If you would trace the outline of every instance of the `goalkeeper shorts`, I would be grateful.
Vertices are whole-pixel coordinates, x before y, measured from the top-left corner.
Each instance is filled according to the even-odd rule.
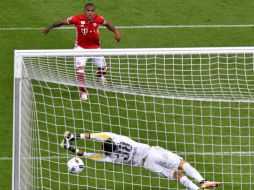
[[[179,165],[182,158],[176,154],[172,152],[158,146],[152,146],[144,163],[144,168],[153,172],[157,173],[166,177],[170,179],[174,179],[173,173],[178,170]]]

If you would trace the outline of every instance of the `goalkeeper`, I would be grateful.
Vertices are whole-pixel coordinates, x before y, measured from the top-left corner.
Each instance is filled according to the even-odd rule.
[[[171,180],[175,179],[179,180],[181,184],[188,188],[192,190],[199,190],[200,188],[184,175],[180,170],[184,170],[187,175],[193,178],[198,181],[201,185],[201,189],[205,189],[212,188],[219,186],[222,182],[211,182],[206,180],[202,177],[198,171],[176,154],[172,152],[162,148],[158,146],[152,146],[145,144],[136,142],[128,137],[108,132],[94,133],[90,133],[76,134],[65,131],[64,138],[60,146],[75,153],[76,155],[97,161],[131,165],[140,166],[144,167],[146,169],[164,176]],[[102,152],[89,153],[72,145],[72,141],[81,139],[91,139],[97,141],[102,142]]]

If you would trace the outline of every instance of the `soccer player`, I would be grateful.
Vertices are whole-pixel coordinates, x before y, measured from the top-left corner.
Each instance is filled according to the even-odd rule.
[[[101,47],[99,37],[98,27],[101,25],[105,26],[108,30],[113,31],[116,42],[119,42],[121,38],[121,34],[111,23],[107,21],[101,16],[95,13],[95,5],[92,3],[87,3],[84,7],[84,13],[73,16],[66,19],[60,20],[46,27],[43,32],[46,36],[50,30],[54,28],[59,27],[63,25],[67,25],[74,24],[76,27],[76,35],[75,48],[73,48],[77,50],[94,49],[98,49]],[[82,100],[88,100],[88,93],[85,87],[85,72],[84,68],[89,57],[75,57],[75,67],[76,71],[77,79],[80,85],[81,97]],[[100,78],[102,85],[105,86],[107,82],[105,76],[107,67],[106,64],[105,59],[102,55],[98,57],[92,57],[93,62],[97,67],[98,69],[95,75]]]
[[[66,131],[64,134],[64,138],[60,146],[65,149],[69,150],[75,153],[76,155],[97,161],[139,166],[141,166],[148,170],[162,175],[170,180],[175,179],[179,180],[181,184],[188,188],[192,190],[199,190],[200,188],[184,175],[180,170],[184,170],[187,175],[193,178],[198,181],[201,185],[201,189],[213,188],[219,186],[222,182],[213,182],[205,180],[198,171],[182,158],[176,154],[168,150],[162,148],[158,146],[152,146],[145,144],[136,142],[128,137],[108,132],[94,133],[90,133],[76,134]],[[72,145],[72,141],[81,139],[91,139],[97,141],[102,142],[102,152],[89,153]]]

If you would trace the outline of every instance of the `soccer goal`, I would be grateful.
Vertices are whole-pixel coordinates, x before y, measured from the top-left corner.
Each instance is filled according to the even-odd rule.
[[[254,51],[254,47],[240,48],[191,48],[157,49],[110,49],[79,51],[71,50],[15,50],[14,83],[13,150],[13,190],[28,189],[127,189],[185,189],[178,181],[170,181],[162,176],[150,172],[140,167],[98,162],[83,159],[85,167],[81,173],[75,175],[68,172],[67,163],[74,155],[59,146],[66,130],[74,133],[91,132],[112,132],[130,137],[137,141],[155,146],[160,146],[178,154],[194,166],[206,179],[220,181],[224,183],[219,189],[231,190],[236,189],[246,190],[254,188]],[[80,99],[80,84],[77,80],[74,64],[75,57],[95,57],[104,56],[107,63],[107,86],[102,86],[95,74],[97,69],[89,59],[85,68],[86,87],[90,98],[86,102]],[[75,142],[77,147],[83,147],[88,153],[100,149],[100,144],[88,140]]]

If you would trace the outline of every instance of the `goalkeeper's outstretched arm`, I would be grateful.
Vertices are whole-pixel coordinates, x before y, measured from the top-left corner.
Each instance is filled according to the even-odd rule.
[[[92,152],[86,152],[82,149],[78,149],[77,147],[76,151],[76,155],[82,157],[92,160],[96,161],[105,162],[112,162],[112,160],[107,156],[103,153],[101,152],[96,152],[90,153]]]
[[[77,148],[77,147],[72,145],[72,141],[82,139],[91,139],[97,141],[103,142],[107,141],[110,137],[110,134],[112,134],[107,132],[97,133],[87,133],[77,134],[69,133],[67,130],[64,135],[64,139],[62,141],[60,145],[61,147],[68,150],[72,152],[78,156],[97,161],[106,162],[112,162],[112,159],[109,157],[103,152],[87,152],[83,149]]]
[[[102,162],[113,162],[111,158],[107,156],[102,152],[85,152],[85,150],[77,148],[77,147],[70,145],[71,146],[67,149],[73,152],[78,156],[86,158],[92,160]]]
[[[111,138],[110,134],[112,133],[106,132],[101,132],[99,133],[87,133],[77,134],[75,135],[79,137],[77,138],[84,139],[89,139],[100,142],[104,142]]]

